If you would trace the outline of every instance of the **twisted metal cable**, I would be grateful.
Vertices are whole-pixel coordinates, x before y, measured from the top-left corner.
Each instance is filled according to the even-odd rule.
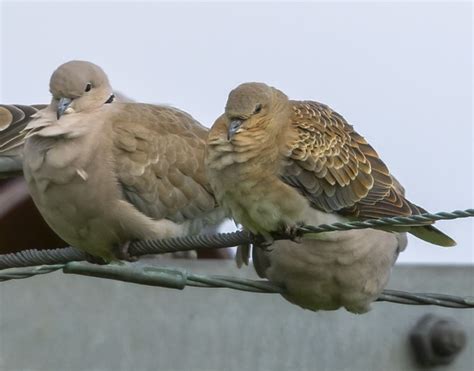
[[[159,254],[211,248],[224,248],[236,246],[240,244],[252,243],[256,240],[249,233],[241,231],[219,234],[213,235],[202,235],[173,238],[159,240],[135,241],[130,244],[129,252],[133,256],[139,256],[151,254]],[[0,270],[10,268],[25,267],[50,264],[64,264],[73,261],[81,261],[86,260],[87,255],[83,252],[73,247],[67,247],[58,249],[46,250],[37,250],[33,249],[7,254],[0,254]]]
[[[430,293],[412,293],[396,290],[385,289],[377,301],[384,301],[401,304],[410,305],[433,305],[454,308],[474,308],[474,297],[460,297],[451,295]]]
[[[30,267],[26,269],[8,269],[0,272],[0,282],[9,281],[8,280],[29,278],[33,276],[47,274],[64,268],[65,264],[57,264],[55,265],[49,265],[33,267]]]
[[[301,227],[301,230],[307,233],[319,233],[333,231],[339,231],[355,229],[361,229],[396,226],[405,226],[419,222],[424,222],[444,220],[449,220],[461,218],[474,217],[474,209],[467,209],[465,210],[456,210],[451,212],[426,213],[405,217],[401,216],[395,217],[387,217],[362,221],[355,221],[347,223],[343,223],[325,224],[317,226],[305,226]]]
[[[224,248],[247,244],[251,244],[261,241],[259,236],[254,236],[244,231],[211,235],[199,235],[157,240],[137,241],[131,242],[129,251],[132,256],[140,256],[148,254],[158,254],[182,251],[197,250],[207,248]],[[474,216],[474,209],[467,209],[450,212],[428,213],[406,217],[394,217],[344,223],[325,224],[318,226],[303,226],[298,229],[303,234],[358,229],[377,228],[404,225],[404,226],[422,221],[428,221],[449,220]],[[64,249],[46,250],[27,250],[16,253],[0,255],[0,270],[8,268],[34,266],[44,264],[57,264],[85,260],[86,254],[75,248],[69,247]],[[275,240],[291,239],[290,235],[279,234],[274,236]]]
[[[86,254],[76,248],[68,247],[67,248],[63,248],[48,250],[37,250],[33,249],[29,250],[24,250],[16,253],[4,254],[0,254],[0,270],[4,269],[35,266],[42,265],[47,265],[64,264],[73,261],[81,261],[86,259]]]

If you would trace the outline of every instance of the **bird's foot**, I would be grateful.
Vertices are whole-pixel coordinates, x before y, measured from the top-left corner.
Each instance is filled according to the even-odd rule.
[[[272,252],[270,251],[274,250],[269,247],[274,244],[274,238],[269,234],[264,234],[266,235],[260,234],[254,234],[250,233],[251,237],[251,244],[258,247],[264,251],[267,252]]]
[[[139,257],[130,255],[129,249],[130,247],[131,241],[127,241],[121,245],[117,245],[115,249],[114,250],[115,255],[117,259],[126,261],[130,262],[134,262],[138,260],[138,258]]]
[[[282,228],[282,233],[292,241],[296,243],[302,243],[303,233],[300,228],[305,224],[303,223],[298,223],[294,225],[287,225]]]
[[[269,234],[264,235],[262,234],[253,233],[249,231],[246,232],[248,232],[249,240],[249,245],[260,248],[261,249],[266,252],[272,251],[273,250],[269,248],[274,242],[274,241],[273,237]]]

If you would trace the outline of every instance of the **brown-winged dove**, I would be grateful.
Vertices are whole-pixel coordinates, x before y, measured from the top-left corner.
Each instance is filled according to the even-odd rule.
[[[292,232],[298,224],[316,225],[393,216],[406,216],[424,213],[423,209],[406,200],[402,188],[390,173],[373,148],[338,114],[325,105],[310,101],[293,101],[280,91],[261,83],[245,83],[233,90],[229,95],[224,114],[217,119],[209,133],[206,163],[210,182],[217,200],[235,220],[253,233],[263,235],[268,241],[272,241],[271,234],[283,230]],[[392,265],[398,253],[405,245],[405,235],[370,229],[323,233],[303,239],[301,245],[288,242],[278,242],[267,251],[254,251],[258,273],[286,288],[288,300],[310,309],[335,309],[342,306],[354,312],[364,312],[385,286]],[[411,233],[429,242],[443,246],[455,245],[453,240],[428,223],[423,225],[400,227],[396,231]],[[245,262],[249,252],[241,249],[237,258]]]
[[[33,199],[43,217],[54,231],[69,244],[106,261],[128,257],[127,249],[129,241],[173,237],[196,233],[204,226],[219,222],[224,216],[217,207],[205,173],[204,158],[207,130],[189,115],[173,107],[134,103],[112,103],[114,96],[107,77],[100,67],[85,61],[72,61],[59,66],[50,79],[51,103],[44,109],[36,113],[25,129],[26,135],[23,170]]]

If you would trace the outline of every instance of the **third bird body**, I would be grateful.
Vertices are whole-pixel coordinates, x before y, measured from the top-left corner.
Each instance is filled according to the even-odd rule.
[[[288,241],[275,241],[271,247],[264,249],[257,247],[252,250],[253,264],[258,274],[284,289],[282,295],[289,301],[306,309],[315,310],[333,310],[343,307],[354,313],[364,313],[370,309],[370,305],[380,294],[387,284],[390,276],[391,269],[397,258],[399,253],[405,249],[407,241],[405,233],[390,233],[372,229],[335,232],[330,232],[326,238],[317,240],[304,240],[299,243]],[[240,256],[247,253],[248,247],[239,247],[239,264],[248,262],[248,256]]]

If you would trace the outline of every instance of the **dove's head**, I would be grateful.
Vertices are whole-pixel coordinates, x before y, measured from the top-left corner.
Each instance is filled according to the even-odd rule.
[[[100,107],[105,104],[113,101],[114,97],[108,78],[104,71],[98,66],[90,62],[74,60],[63,64],[56,69],[52,75],[50,81],[50,91],[52,95],[52,106],[56,110],[58,120],[64,114],[76,112],[89,111]]]
[[[241,133],[248,131],[264,130],[268,133],[277,132],[281,121],[277,119],[281,113],[285,111],[288,107],[288,99],[286,95],[280,91],[263,83],[257,83],[254,82],[242,84],[230,92],[225,109],[225,115],[228,121],[228,140]]]

